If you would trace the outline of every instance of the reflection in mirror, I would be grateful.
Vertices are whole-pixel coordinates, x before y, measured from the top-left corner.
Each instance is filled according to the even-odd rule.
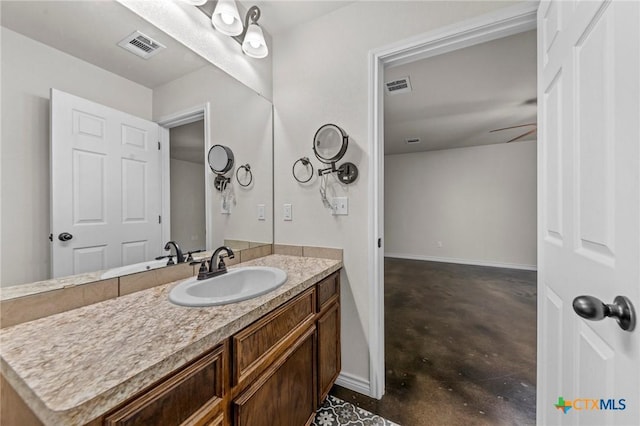
[[[210,148],[208,155],[208,163],[210,167],[213,172],[219,174],[223,174],[229,171],[233,167],[234,163],[234,158],[233,153],[230,148],[222,145],[215,145]]]
[[[53,267],[52,248],[66,249],[70,273],[85,272],[121,267],[132,262],[149,262],[168,253],[162,249],[168,240],[176,240],[185,251],[214,248],[229,240],[264,243],[272,243],[272,106],[269,102],[115,1],[1,1],[2,81],[2,232],[0,284],[4,287],[50,279]],[[134,148],[111,162],[108,152],[75,146],[67,167],[57,163],[58,152],[50,134],[51,88],[139,119],[157,123],[160,146],[159,172],[152,174]],[[214,175],[204,160],[210,147],[221,143],[232,149],[238,164],[251,164],[254,181],[249,190],[230,182],[231,202],[227,212],[221,213],[221,194],[213,188]],[[132,145],[155,149],[157,142],[135,124],[111,128],[108,119],[76,112],[70,114],[83,117],[68,128],[70,133],[95,142],[97,134],[114,134]],[[143,236],[129,242],[126,237],[113,243],[119,248],[114,252],[104,249],[100,237],[116,234],[105,229],[114,222],[106,213],[113,213],[133,229],[152,222],[162,230],[157,243],[142,244]],[[74,229],[58,229],[52,219],[54,205],[62,199],[50,192],[54,178],[59,171],[67,171],[80,185],[71,191],[66,220]],[[145,43],[159,49],[150,57],[139,56],[117,45],[133,34],[133,44]],[[113,179],[128,179],[132,189],[127,194],[114,192],[107,184]],[[184,133],[198,127],[200,144],[182,146]],[[88,223],[98,227],[96,241],[89,242],[81,233]],[[147,191],[153,188],[160,190],[161,207],[149,205]],[[267,220],[259,220],[256,208],[265,205]],[[74,236],[68,242],[56,238],[65,232]],[[79,195],[86,195],[84,204],[73,204]],[[108,174],[112,163],[116,164],[114,177]]]
[[[205,144],[204,120],[199,120],[192,123],[179,126],[170,129],[170,210],[171,217],[170,230],[171,239],[179,242],[184,253],[206,247],[205,184],[206,174],[204,154]]]

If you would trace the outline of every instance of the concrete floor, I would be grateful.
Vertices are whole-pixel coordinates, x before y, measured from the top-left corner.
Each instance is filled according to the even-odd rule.
[[[536,359],[536,273],[528,271],[386,258],[385,263],[385,311],[386,395],[379,401],[336,386],[331,393],[340,398],[402,425],[535,425]]]

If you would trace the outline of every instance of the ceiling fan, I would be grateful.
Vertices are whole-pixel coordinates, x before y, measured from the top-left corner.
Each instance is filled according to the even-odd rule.
[[[533,128],[518,136],[509,140],[506,143],[514,142],[515,141],[525,137],[537,131],[537,123],[528,123],[526,124],[525,124],[513,126],[502,128],[491,130],[490,133],[495,132],[507,130],[517,128],[527,127],[531,127],[532,126]]]

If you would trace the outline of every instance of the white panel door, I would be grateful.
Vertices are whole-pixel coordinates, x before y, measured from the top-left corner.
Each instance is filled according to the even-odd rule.
[[[158,148],[158,126],[154,123],[131,115],[57,90],[51,89],[51,148],[52,276],[57,277],[110,268],[150,260],[162,253],[161,227],[159,221],[161,201],[160,152]],[[62,241],[60,237],[64,233],[72,235],[67,241]]]
[[[640,306],[640,1],[543,1],[538,10],[539,160],[539,226],[538,369],[537,422],[542,425],[566,424],[577,425],[640,425],[640,325],[632,332],[622,330],[612,317],[595,322],[583,319],[574,312],[572,301],[579,295],[593,295],[609,305],[617,295],[627,296],[636,308]]]

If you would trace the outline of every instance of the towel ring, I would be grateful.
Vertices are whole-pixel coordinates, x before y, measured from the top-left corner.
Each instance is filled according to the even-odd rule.
[[[236,174],[236,179],[241,187],[247,187],[252,184],[253,178],[250,165],[248,163],[244,165],[242,165],[237,169]],[[248,175],[250,180],[246,183],[242,183],[240,180],[239,175],[239,171],[242,169],[246,170],[245,171],[245,176]]]
[[[314,168],[308,157],[303,157],[294,162],[292,169],[292,173],[295,179],[300,183],[306,183],[310,181],[314,175]],[[311,167],[311,171],[307,179],[303,179],[299,178],[296,174],[296,164],[301,163],[306,169],[309,165]]]

